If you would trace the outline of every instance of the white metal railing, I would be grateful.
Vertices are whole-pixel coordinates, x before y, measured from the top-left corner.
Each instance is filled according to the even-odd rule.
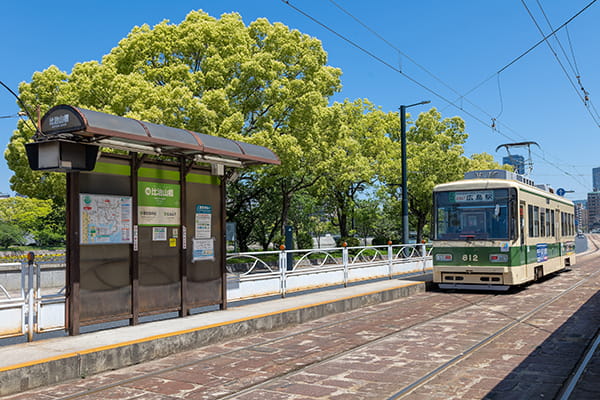
[[[31,297],[31,292],[26,292],[26,282],[29,280],[27,275],[29,271],[27,268],[22,268],[21,263],[7,263],[5,264],[0,264],[0,269],[6,270],[9,269],[20,268],[21,282],[21,287],[18,293],[12,293],[6,288],[4,284],[0,283],[0,338],[5,337],[9,337],[24,334],[26,327],[27,306]]]
[[[283,297],[290,292],[340,285],[346,286],[350,283],[381,278],[391,278],[398,275],[428,271],[432,269],[431,254],[431,247],[423,244],[400,245],[348,247],[301,250],[288,250],[229,254],[227,258],[228,280],[228,301],[276,295]]]
[[[64,287],[57,292],[42,294],[42,288],[41,265],[31,260],[25,263],[8,263],[0,264],[0,268],[6,275],[7,271],[14,271],[22,276],[19,290],[13,290],[4,282],[0,282],[0,338],[4,338],[27,335],[28,341],[32,341],[34,333],[41,333],[65,328],[65,302]]]

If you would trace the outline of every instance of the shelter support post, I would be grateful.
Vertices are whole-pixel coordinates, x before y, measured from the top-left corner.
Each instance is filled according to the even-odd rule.
[[[66,253],[67,269],[66,267],[67,289],[66,325],[69,335],[78,335],[80,331],[80,249],[79,245],[80,241],[79,191],[79,172],[68,172],[66,176],[67,193],[66,204],[67,215],[66,216],[66,226],[67,230],[66,239],[67,240]]]
[[[188,316],[189,308],[187,297],[188,285],[187,274],[188,276],[187,258],[186,233],[187,229],[185,227],[187,215],[187,204],[186,177],[189,171],[185,158],[181,157],[179,162],[180,172],[180,196],[181,200],[180,207],[180,218],[181,224],[179,228],[179,249],[180,255],[179,260],[181,288],[181,304],[179,314],[180,317]]]
[[[220,180],[220,206],[221,210],[220,217],[220,232],[221,236],[219,246],[220,244],[220,258],[219,262],[221,267],[221,291],[222,297],[220,307],[221,311],[227,309],[227,280],[226,257],[227,250],[226,233],[226,179],[224,174]]]
[[[137,212],[132,212],[131,219],[132,219],[133,237],[132,243],[130,247],[130,264],[131,286],[131,308],[132,316],[130,319],[130,325],[137,325],[139,322],[139,255],[138,216]],[[139,168],[143,161],[144,155],[138,157],[138,153],[132,152],[130,155],[131,175],[130,182],[132,201],[132,206],[133,210],[137,210],[138,202],[138,195],[137,191],[138,181],[138,174]]]

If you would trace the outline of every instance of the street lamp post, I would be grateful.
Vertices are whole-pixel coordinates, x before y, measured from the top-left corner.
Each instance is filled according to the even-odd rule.
[[[431,103],[429,100],[409,105],[400,105],[401,129],[401,148],[402,170],[402,224],[403,228],[402,239],[402,243],[404,244],[408,243],[409,237],[408,208],[407,170],[406,127],[406,109],[410,107]]]

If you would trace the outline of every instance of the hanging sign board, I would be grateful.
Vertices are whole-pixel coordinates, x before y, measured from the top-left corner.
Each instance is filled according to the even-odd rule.
[[[171,184],[152,182],[146,182],[140,181],[138,184],[138,222],[140,226],[180,226],[180,186],[176,184]]]
[[[81,233],[80,244],[113,244],[132,243],[132,197],[128,196],[101,195],[95,194],[80,194],[80,231]]]

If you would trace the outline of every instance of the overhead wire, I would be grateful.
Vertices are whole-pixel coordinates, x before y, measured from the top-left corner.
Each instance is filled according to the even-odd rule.
[[[556,40],[572,71],[577,75],[576,69],[567,54],[561,42],[558,37],[558,35],[554,35],[554,39]],[[540,1],[536,0],[536,3],[542,14],[550,30],[553,30],[553,27]],[[538,28],[542,34],[543,37],[543,33],[539,27]]]
[[[441,94],[423,84],[393,65],[358,44],[307,13],[290,3],[290,0],[280,0],[299,13],[311,20],[347,43],[394,71],[400,74],[413,83],[418,86],[447,103],[457,108],[484,125],[489,126],[486,122]],[[514,140],[514,139],[503,134],[508,140]]]
[[[405,53],[400,49],[362,21],[336,2],[335,0],[330,0],[328,1],[341,11],[351,18],[368,31],[386,44],[393,49],[398,53],[410,61],[419,68],[425,72],[437,81],[456,94],[460,96],[461,94],[456,90],[415,60]]]
[[[32,121],[34,121],[27,107],[23,102],[19,96],[8,86],[3,82],[0,79],[0,85],[1,85],[15,97],[25,113],[27,114],[28,120],[27,120],[33,128],[33,130],[37,133],[35,134],[41,133]]]
[[[569,45],[571,53],[573,60],[574,67],[577,74],[578,75],[580,75],[579,70],[576,59],[572,43],[568,27],[565,27],[565,30]]]
[[[573,74],[575,75],[580,87],[581,93],[573,81],[566,68],[555,50],[548,40],[545,41],[547,45],[569,82],[584,105],[587,111],[598,127],[600,127],[600,116],[596,111],[596,115],[590,108],[591,105],[594,111],[595,109],[589,98],[589,93],[584,88],[580,80],[580,76],[578,72],[578,68],[574,68],[575,61],[572,64],[560,40],[556,34],[554,38],[558,44]],[[541,28],[536,19],[524,0],[521,0],[521,2],[540,34],[544,37],[545,35],[542,28]],[[552,25],[542,5],[539,0],[535,0],[550,29],[553,30]],[[580,171],[577,171],[579,175],[581,175]],[[572,53],[574,60],[574,53]]]
[[[468,95],[482,86],[498,74],[504,71],[528,54],[533,50],[546,41],[546,39],[550,37],[565,27],[595,3],[598,0],[592,0],[592,1],[557,28],[537,42],[525,51],[518,56],[513,59],[497,71],[486,78],[469,90],[462,96],[467,96]]]
[[[466,112],[462,102],[465,101],[494,121],[495,117],[482,108],[477,104],[468,99],[457,90],[455,89],[415,60],[405,53],[400,49],[362,21],[336,2],[335,0],[329,0],[330,3],[347,15],[368,31],[385,43],[399,54],[407,59],[420,69],[447,88],[458,96],[459,96],[454,102],[460,101],[461,105],[450,104],[460,110]]]
[[[544,40],[556,60],[564,73],[567,79],[584,105],[597,126],[600,127],[600,116],[593,114],[588,106],[589,100],[588,96],[583,87],[583,85],[579,90],[576,85],[573,81],[567,70],[558,56],[558,55],[548,40]],[[529,8],[524,0],[520,0],[538,30],[543,37],[545,36],[543,31]],[[555,37],[561,48],[559,38]],[[580,93],[580,89],[584,92],[584,96]],[[570,63],[572,70],[573,68],[570,62]]]
[[[477,85],[454,102],[413,78],[400,69],[396,67],[352,40],[338,32],[326,24],[292,4],[287,0],[280,0],[294,10],[349,44],[392,70],[400,74],[413,83],[452,106],[462,111],[478,122],[485,126],[489,126],[488,123],[457,104],[456,101],[466,99],[466,96],[487,82],[493,77],[502,72],[518,61],[542,43],[549,37],[566,26],[598,0],[592,0],[591,2],[548,35],[521,54],[502,67],[495,73]],[[542,155],[540,158],[547,163],[573,179],[578,180],[575,176],[554,163],[548,160]],[[515,139],[498,129],[497,132],[509,140],[515,141]],[[342,9],[338,4],[330,0],[337,7]],[[354,20],[358,21],[357,17],[351,16]],[[351,15],[345,9],[344,13]],[[366,24],[359,22],[362,26],[366,26]],[[367,28],[369,31],[374,32],[371,28]],[[492,117],[490,114],[484,111],[488,116]],[[585,187],[585,183],[578,181]],[[390,42],[384,39],[389,46]],[[375,35],[381,38],[381,35],[377,34]],[[393,49],[396,46],[391,45]],[[456,92],[453,88],[452,91]]]

